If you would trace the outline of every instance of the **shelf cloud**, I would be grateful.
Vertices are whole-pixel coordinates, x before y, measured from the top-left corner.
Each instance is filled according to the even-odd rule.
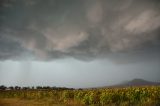
[[[0,60],[23,60],[28,59],[42,61],[48,61],[61,58],[65,58],[69,57],[78,59],[86,61],[90,61],[95,59],[107,58],[120,63],[134,61],[132,62],[141,61],[148,61],[152,59],[159,61],[160,53],[160,1],[158,0],[99,0],[54,0],[1,0],[0,3]]]

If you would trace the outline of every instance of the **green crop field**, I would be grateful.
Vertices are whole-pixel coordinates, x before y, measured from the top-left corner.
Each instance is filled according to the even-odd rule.
[[[74,90],[40,90],[36,89],[32,90],[33,89],[27,90],[0,90],[0,106],[7,106],[7,102],[11,104],[10,106],[14,106],[14,103],[18,103],[15,101],[19,101],[19,103],[23,103],[25,104],[29,103],[32,105],[26,105],[29,106],[35,105],[48,106],[53,106],[61,104],[60,106],[65,105],[71,105],[75,106],[80,105],[99,105],[103,106],[110,105],[116,106],[119,105],[126,106],[131,105],[150,106],[159,106],[160,104],[160,86],[147,86],[145,87],[134,87],[118,88],[114,88],[94,89]]]

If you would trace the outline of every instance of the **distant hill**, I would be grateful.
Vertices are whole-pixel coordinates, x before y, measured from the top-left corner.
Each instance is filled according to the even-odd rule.
[[[154,85],[155,86],[160,85],[160,82],[153,82],[141,79],[134,79],[130,81],[129,81],[119,84],[111,86],[112,87],[120,87],[133,86],[153,86]]]
[[[128,81],[127,81],[117,84],[109,86],[102,86],[98,87],[86,88],[83,89],[91,89],[104,88],[119,88],[124,87],[137,86],[160,86],[160,82],[155,82],[149,81],[142,79],[137,79],[139,78],[135,79],[132,80]]]

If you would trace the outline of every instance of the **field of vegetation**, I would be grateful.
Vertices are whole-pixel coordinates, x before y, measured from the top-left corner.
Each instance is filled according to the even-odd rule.
[[[119,105],[126,106],[130,105],[151,106],[160,106],[160,86],[147,86],[143,87],[136,87],[116,88],[112,88],[92,89],[66,89],[22,89],[16,90],[18,89],[6,90],[0,90],[0,106],[6,99],[11,100],[9,99],[27,100],[34,102],[40,103],[45,102],[45,106],[56,106],[53,104],[58,104],[73,105],[77,106],[78,105],[88,105],[103,106],[110,105],[115,106]],[[13,103],[12,106],[14,106]]]

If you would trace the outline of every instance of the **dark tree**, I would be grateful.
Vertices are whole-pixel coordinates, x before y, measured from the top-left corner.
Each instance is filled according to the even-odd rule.
[[[15,87],[11,86],[10,85],[9,90],[14,90],[14,88]]]
[[[17,86],[15,86],[15,90],[21,90],[21,87]]]
[[[7,87],[3,85],[1,85],[0,88],[0,90],[6,90]]]

